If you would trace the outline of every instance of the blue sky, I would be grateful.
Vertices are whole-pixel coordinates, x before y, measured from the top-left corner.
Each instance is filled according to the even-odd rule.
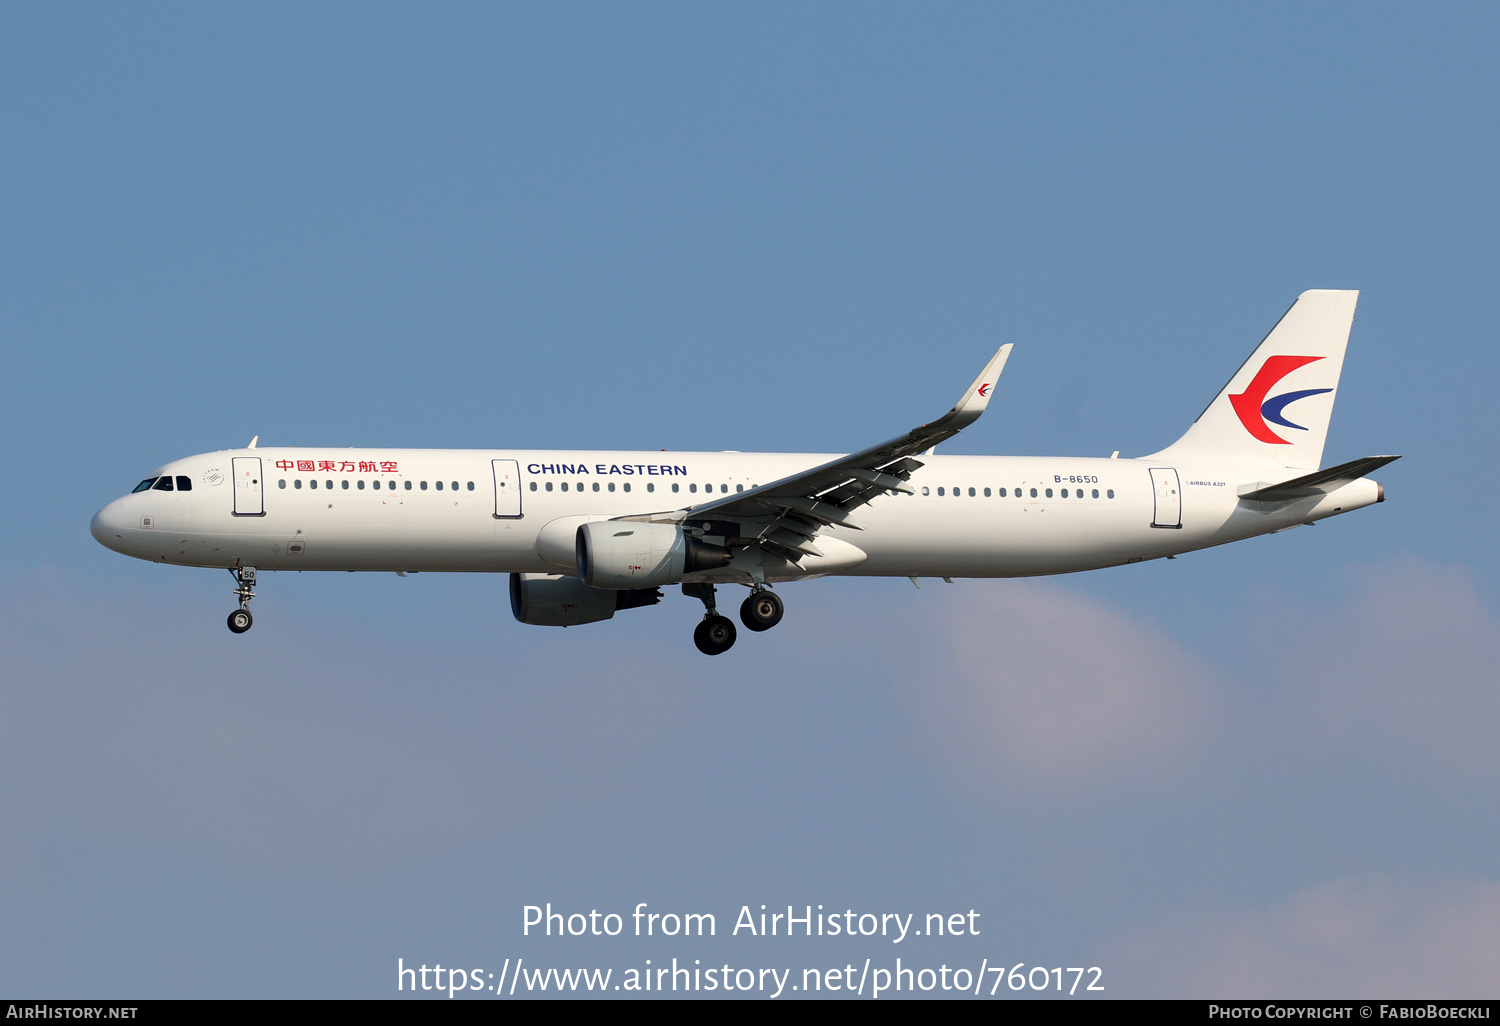
[[[894,956],[874,942],[539,941],[519,935],[523,904],[627,911],[638,902],[731,918],[743,903],[984,913],[982,938],[933,940],[919,957],[1103,966],[1111,995],[1494,994],[1500,987],[1500,870],[1492,795],[1498,781],[1494,432],[1498,15],[1479,5],[679,5],[161,6],[13,6],[0,13],[0,412],[12,486],[4,492],[0,711],[0,992],[63,996],[390,996],[397,961],[497,967],[506,957],[623,967],[670,956],[801,966]],[[1001,341],[1017,345],[989,414],[945,452],[1141,454],[1175,439],[1297,294],[1310,287],[1363,290],[1326,455],[1331,462],[1394,451],[1385,505],[1278,536],[1154,564],[1039,582],[820,581],[787,589],[787,621],[711,662],[691,649],[692,603],[681,598],[568,634],[512,621],[502,578],[268,577],[249,636],[227,634],[228,575],[148,565],[104,551],[86,533],[90,514],[166,459],[245,444],[848,451],[943,411]]]

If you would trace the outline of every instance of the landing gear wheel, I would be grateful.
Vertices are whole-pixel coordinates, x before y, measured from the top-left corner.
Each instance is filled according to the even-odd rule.
[[[708,655],[718,655],[728,650],[735,643],[737,631],[732,621],[725,617],[717,615],[712,615],[704,618],[694,630],[694,642],[700,651]]]
[[[233,593],[239,600],[239,608],[228,615],[228,626],[230,631],[236,634],[241,634],[249,630],[253,623],[253,619],[249,610],[249,602],[253,599],[257,576],[256,567],[235,567],[229,569],[237,584]]]
[[[778,596],[769,590],[762,589],[753,592],[740,606],[740,620],[751,631],[760,632],[768,630],[780,622],[784,613],[784,605]]]

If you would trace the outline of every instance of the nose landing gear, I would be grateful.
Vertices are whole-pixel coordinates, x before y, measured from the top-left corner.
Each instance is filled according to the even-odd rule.
[[[230,613],[227,621],[229,630],[234,633],[241,634],[249,630],[253,623],[253,618],[249,610],[249,602],[254,596],[254,589],[256,581],[256,569],[252,567],[242,567],[229,570],[238,582],[234,593],[239,599],[239,608]]]
[[[686,596],[699,598],[705,605],[705,617],[694,630],[694,642],[700,651],[708,655],[718,655],[732,647],[737,637],[737,631],[732,621],[717,613],[715,598],[715,586],[711,584],[692,584],[684,583],[681,588]]]

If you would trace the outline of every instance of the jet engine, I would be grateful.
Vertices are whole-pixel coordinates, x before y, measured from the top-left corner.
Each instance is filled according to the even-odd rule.
[[[685,574],[722,567],[730,562],[730,553],[726,548],[705,543],[691,535],[679,525],[616,520],[592,522],[579,526],[576,537],[576,551],[579,576],[590,588],[614,590],[647,588],[679,582]]]
[[[604,590],[588,587],[576,577],[533,573],[511,573],[510,578],[510,595],[513,614],[517,620],[525,624],[551,626],[574,626],[610,619],[617,610],[655,604],[661,600],[661,592],[655,588],[631,590]]]

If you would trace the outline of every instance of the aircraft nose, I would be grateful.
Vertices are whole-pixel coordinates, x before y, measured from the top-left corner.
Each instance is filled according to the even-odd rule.
[[[90,529],[92,535],[99,543],[112,550],[119,551],[125,535],[125,518],[122,508],[123,500],[117,499],[99,510],[91,520]]]

